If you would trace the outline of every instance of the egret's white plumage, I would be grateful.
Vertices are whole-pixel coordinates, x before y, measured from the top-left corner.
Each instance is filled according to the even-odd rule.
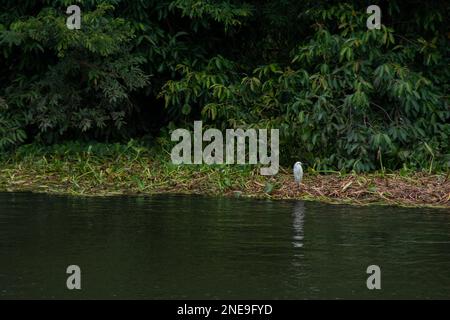
[[[296,162],[294,165],[293,169],[295,181],[299,184],[301,183],[303,177],[303,173],[302,164],[301,162]]]

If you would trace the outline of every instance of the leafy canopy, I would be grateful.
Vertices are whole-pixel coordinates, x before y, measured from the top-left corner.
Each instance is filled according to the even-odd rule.
[[[82,10],[82,26],[80,30],[67,30],[65,9],[73,2],[68,0],[21,1],[3,0],[0,6],[0,149],[35,140],[51,143],[66,139],[128,140],[132,137],[167,135],[168,129],[191,124],[200,119],[211,126],[222,128],[237,127],[268,127],[280,129],[282,159],[287,165],[301,158],[318,169],[336,169],[363,171],[406,166],[430,169],[447,169],[450,164],[449,51],[448,17],[449,3],[437,1],[375,1],[382,9],[382,30],[368,30],[366,24],[368,3],[349,1],[297,1],[291,0],[261,1],[201,0],[77,1]]]

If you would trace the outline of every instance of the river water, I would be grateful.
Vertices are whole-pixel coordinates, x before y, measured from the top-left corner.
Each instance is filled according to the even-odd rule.
[[[359,299],[402,298],[450,298],[450,213],[448,209],[417,209],[390,207],[356,207],[308,202],[211,198],[192,196],[176,196],[85,198],[17,193],[0,193],[0,298],[64,298],[213,299],[269,299],[354,298]],[[78,265],[81,270],[81,290],[68,290],[66,285],[68,265]],[[381,290],[369,290],[365,282],[369,276],[366,272],[369,265],[380,266]]]

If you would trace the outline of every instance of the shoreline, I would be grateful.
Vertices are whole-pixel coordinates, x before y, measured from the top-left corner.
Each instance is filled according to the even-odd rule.
[[[325,174],[307,168],[301,186],[296,185],[289,169],[282,167],[276,176],[260,176],[258,166],[196,165],[174,165],[166,161],[167,155],[165,151],[133,146],[116,145],[78,146],[59,146],[48,149],[32,149],[28,147],[0,159],[0,192],[27,192],[82,196],[183,194],[264,199],[273,199],[317,201],[331,204],[362,205],[389,205],[411,207],[450,208],[450,173],[435,174],[397,171],[389,173],[343,174],[338,172]]]
[[[445,200],[438,202],[417,201],[405,199],[390,199],[386,197],[382,191],[378,193],[370,191],[365,192],[373,196],[364,198],[348,197],[342,198],[323,195],[316,195],[312,194],[308,191],[301,191],[297,194],[292,195],[288,194],[284,194],[278,191],[269,194],[263,191],[256,193],[245,193],[240,190],[232,190],[221,193],[200,191],[195,189],[177,190],[166,188],[160,190],[140,191],[133,188],[112,191],[98,190],[94,188],[80,192],[75,192],[61,185],[59,190],[53,187],[31,183],[27,183],[27,185],[21,185],[13,181],[10,185],[0,184],[0,193],[28,193],[60,196],[83,197],[104,197],[127,196],[144,196],[173,195],[234,198],[281,201],[286,200],[291,201],[300,201],[317,202],[334,205],[367,206],[393,206],[409,208],[425,208],[446,209],[450,210],[450,196]]]

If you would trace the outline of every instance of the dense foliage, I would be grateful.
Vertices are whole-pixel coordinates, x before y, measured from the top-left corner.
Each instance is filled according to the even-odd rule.
[[[192,125],[193,120],[201,119],[210,126],[221,128],[240,127],[280,128],[282,162],[289,164],[300,158],[319,169],[338,169],[362,171],[406,166],[411,168],[444,169],[450,167],[450,112],[449,101],[450,57],[448,25],[449,1],[342,1],[252,0],[242,1],[220,0],[141,0],[137,1],[63,0],[32,1],[0,0],[0,148],[7,148],[28,141],[51,143],[66,139],[127,140],[132,137],[166,137],[171,128]],[[83,9],[81,30],[69,30],[66,26],[66,7],[76,3]],[[382,8],[382,29],[368,31],[366,7],[376,3]]]

